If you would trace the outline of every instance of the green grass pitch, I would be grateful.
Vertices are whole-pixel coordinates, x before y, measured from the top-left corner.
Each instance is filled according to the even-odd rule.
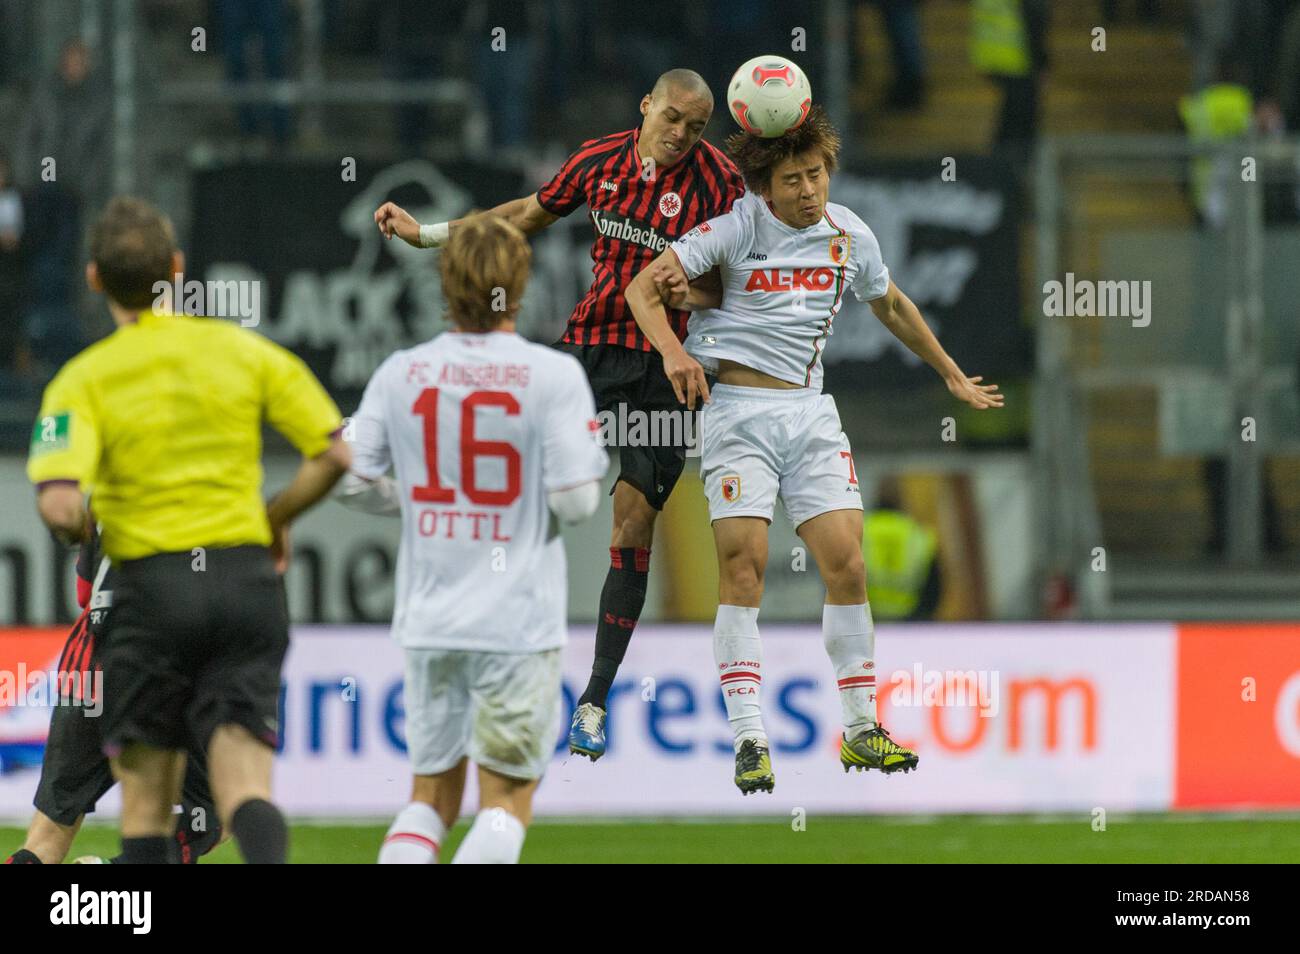
[[[530,829],[522,858],[524,863],[709,863],[927,862],[1184,863],[1300,862],[1300,818],[1292,816],[1129,816],[1109,819],[1105,831],[1094,831],[1089,814],[1073,819],[1064,817],[986,816],[877,818],[808,817],[804,831],[795,831],[792,818],[729,820],[718,819],[575,822],[540,820]],[[299,824],[291,829],[291,861],[295,863],[374,863],[386,824]],[[69,859],[88,854],[115,855],[119,836],[110,824],[87,825],[75,842]],[[21,845],[22,829],[0,827],[0,858]],[[203,860],[207,863],[236,863],[240,858],[229,841]],[[449,860],[468,826],[462,821],[449,838],[442,857]]]

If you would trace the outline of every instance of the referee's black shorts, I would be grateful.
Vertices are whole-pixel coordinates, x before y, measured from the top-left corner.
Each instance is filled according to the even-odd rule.
[[[61,699],[53,710],[34,807],[60,825],[72,825],[82,816],[94,812],[98,801],[114,784],[108,759],[104,757],[101,730],[102,713],[90,699],[74,696]],[[74,626],[61,657],[59,670],[85,675],[100,667],[106,626],[93,633],[88,621],[89,613],[83,613]],[[199,749],[190,749],[182,791],[182,801],[189,809],[200,808],[206,813],[205,825],[219,832],[216,810],[210,791],[203,752]]]
[[[258,545],[160,554],[119,563],[112,622],[102,653],[105,701],[101,727],[105,752],[115,756],[127,743],[138,742],[166,749],[206,748],[213,731],[222,724],[238,723],[270,747],[279,741],[278,703],[282,662],[288,646],[288,621],[284,587],[267,548]]]
[[[638,489],[656,510],[663,509],[684,468],[686,456],[685,442],[660,440],[665,434],[651,423],[654,412],[673,412],[670,421],[679,416],[683,419],[668,429],[668,436],[687,436],[684,416],[690,413],[678,399],[664,371],[660,353],[607,344],[583,345],[562,342],[555,345],[557,349],[574,356],[583,365],[595,397],[598,412],[610,412],[614,426],[620,419],[620,407],[643,416],[646,439],[631,446],[619,439],[620,479]],[[689,433],[697,434],[699,429],[693,428]]]

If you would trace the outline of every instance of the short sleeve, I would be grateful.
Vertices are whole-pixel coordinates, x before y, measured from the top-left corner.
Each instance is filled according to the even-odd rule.
[[[264,418],[307,458],[315,457],[329,448],[333,436],[341,426],[341,416],[337,406],[316,377],[301,359],[287,350],[251,332],[246,333],[255,336],[263,346]]]
[[[688,278],[692,280],[721,264],[735,262],[748,252],[749,236],[744,223],[744,214],[739,210],[734,210],[696,226],[668,246],[676,255]]]
[[[548,212],[557,216],[567,216],[587,202],[587,193],[585,181],[587,172],[586,163],[587,154],[585,149],[574,153],[568,158],[557,173],[537,193],[537,202]]]
[[[890,280],[889,270],[884,264],[879,243],[870,229],[865,227],[859,232],[854,233],[853,238],[858,246],[857,253],[859,268],[852,287],[855,297],[862,302],[869,302],[883,297],[888,291]]]
[[[585,374],[576,359],[565,354],[551,377],[553,383],[545,413],[543,449],[543,483],[547,491],[562,490],[599,480],[608,470],[608,454],[601,445],[594,398]]]
[[[344,435],[352,451],[352,473],[369,480],[377,480],[388,472],[392,464],[390,443],[385,415],[385,390],[393,359],[391,355],[373,374],[365,389],[360,405],[344,427]]]
[[[90,491],[98,469],[101,452],[100,424],[94,402],[85,383],[78,377],[76,364],[71,364],[59,373],[46,389],[38,416],[32,431],[27,468],[29,480],[38,485],[54,481],[76,481],[83,493]]]

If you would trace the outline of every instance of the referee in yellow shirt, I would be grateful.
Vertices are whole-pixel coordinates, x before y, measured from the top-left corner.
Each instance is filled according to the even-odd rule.
[[[212,791],[221,818],[247,862],[284,863],[287,853],[287,825],[269,797],[281,666],[288,643],[287,607],[280,575],[287,557],[287,528],[296,517],[326,495],[351,464],[337,407],[301,360],[256,333],[219,319],[186,317],[154,309],[156,283],[169,283],[184,267],[169,220],[146,201],[122,196],[111,201],[92,229],[88,284],[106,295],[117,329],[70,361],[47,387],[33,436],[28,466],[41,518],[59,538],[78,542],[86,530],[85,495],[92,490],[104,551],[119,569],[113,619],[102,648],[104,679],[103,743],[122,790],[122,862],[170,862],[176,804],[190,740],[208,751]],[[291,484],[266,504],[261,495],[261,421],[281,432],[305,457]]]

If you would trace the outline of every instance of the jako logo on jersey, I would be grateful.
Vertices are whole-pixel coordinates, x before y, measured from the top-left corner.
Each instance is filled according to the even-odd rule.
[[[849,236],[845,235],[838,235],[830,238],[829,251],[831,260],[837,266],[843,265],[848,259],[851,246],[851,241]]]
[[[741,485],[739,476],[728,476],[722,478],[721,485],[722,494],[725,501],[730,502],[734,502],[740,498],[741,494]]]
[[[834,282],[833,270],[824,266],[818,268],[798,268],[791,270],[772,269],[768,270],[758,269],[753,271],[744,291],[790,291],[800,289],[819,291],[830,289]]]
[[[616,192],[618,188],[618,183],[607,180],[601,180],[599,184],[599,189],[607,191]]]
[[[597,233],[608,238],[628,241],[662,252],[667,246],[669,240],[650,227],[641,225],[622,216],[614,215],[597,210],[591,210],[591,217]]]
[[[682,204],[680,196],[674,192],[669,192],[660,197],[659,204],[659,212],[666,217],[671,218],[679,214],[682,208]]]

